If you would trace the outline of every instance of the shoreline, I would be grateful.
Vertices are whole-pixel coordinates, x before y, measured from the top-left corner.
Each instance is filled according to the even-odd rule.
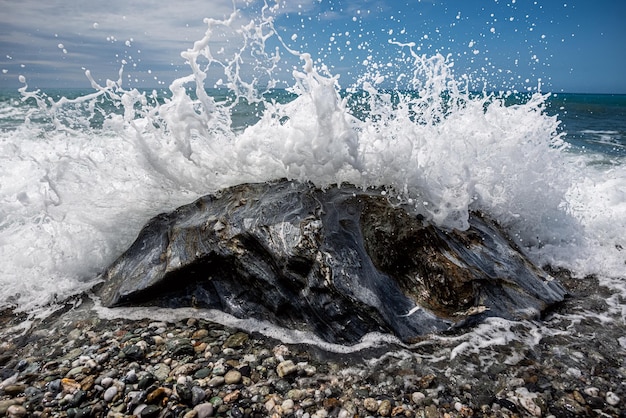
[[[558,277],[575,295],[545,317],[551,332],[540,335],[533,346],[514,338],[503,344],[465,350],[461,338],[430,338],[410,349],[388,344],[373,351],[341,354],[302,344],[286,344],[274,339],[197,318],[186,318],[168,322],[156,319],[99,318],[87,296],[42,320],[33,320],[30,329],[20,332],[19,327],[27,317],[4,310],[0,315],[0,416],[67,417],[267,417],[351,417],[355,416],[448,417],[602,416],[624,417],[626,393],[625,350],[617,336],[624,336],[625,324],[603,320],[608,290],[591,279],[584,281]],[[511,332],[536,332],[529,323],[512,324]],[[599,311],[598,317],[573,315],[583,304],[585,311]]]

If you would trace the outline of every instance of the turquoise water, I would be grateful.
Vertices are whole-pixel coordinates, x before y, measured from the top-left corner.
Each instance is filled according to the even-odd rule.
[[[547,112],[558,116],[562,123],[561,129],[567,134],[566,139],[578,150],[603,154],[609,157],[626,157],[626,95],[562,94],[554,94],[549,100],[547,106]]]
[[[621,158],[626,157],[626,95],[557,93],[549,96],[546,102],[545,110],[547,114],[557,116],[561,123],[559,129],[566,134],[565,139],[572,147],[572,152],[596,153],[605,157],[613,163],[619,163]],[[17,90],[0,89],[0,129],[14,129],[23,124],[26,113],[33,108],[34,100],[21,100],[21,96]],[[233,109],[233,128],[243,128],[257,122],[264,107],[263,103],[250,105],[242,103]],[[62,97],[73,99],[92,93],[92,90],[82,89],[47,89],[45,94],[57,100]],[[105,116],[113,112],[123,112],[123,108],[115,107],[111,101],[102,101],[101,106],[102,112],[94,114],[90,126],[96,128],[100,126]],[[276,90],[272,93],[266,95],[267,99],[285,103],[297,97],[284,90]],[[219,101],[233,100],[233,95],[224,90],[210,89],[208,93]],[[528,99],[527,95],[513,95],[507,99],[507,104],[520,103]],[[160,99],[171,96],[167,89],[160,88],[156,90]],[[355,116],[359,116],[358,99],[355,99],[352,111]],[[362,93],[349,93],[342,91],[342,97],[360,97]],[[46,122],[44,117],[41,121]]]

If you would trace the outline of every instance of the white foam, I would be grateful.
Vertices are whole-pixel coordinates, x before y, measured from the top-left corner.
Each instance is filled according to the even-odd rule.
[[[404,346],[398,339],[388,334],[374,333],[369,333],[363,336],[359,342],[352,345],[343,345],[326,342],[313,333],[281,327],[266,321],[252,318],[238,318],[220,311],[211,309],[204,309],[182,308],[173,309],[150,307],[129,307],[105,308],[99,303],[98,299],[94,298],[95,305],[93,310],[101,319],[116,319],[120,318],[132,320],[148,319],[170,323],[190,318],[205,319],[228,327],[240,329],[250,333],[256,333],[289,344],[305,344],[318,347],[328,352],[345,354],[358,352],[364,350],[394,344]]]
[[[122,88],[121,78],[98,85],[89,74],[95,93],[73,100],[53,100],[24,86],[22,94],[36,104],[26,113],[26,122],[16,129],[0,131],[0,285],[0,308],[12,306],[28,312],[91,287],[97,274],[130,244],[143,224],[153,216],[221,188],[244,182],[272,180],[283,177],[311,181],[321,186],[347,181],[362,186],[392,186],[391,199],[414,204],[416,210],[443,227],[466,229],[470,210],[480,210],[497,219],[536,262],[568,267],[577,274],[600,273],[608,277],[623,276],[626,232],[626,166],[589,165],[585,156],[564,152],[558,119],[542,112],[547,95],[536,93],[524,104],[505,106],[504,98],[486,94],[475,97],[467,91],[467,77],[455,75],[449,57],[417,55],[413,44],[390,44],[402,57],[401,64],[368,62],[369,69],[350,90],[363,96],[354,106],[367,110],[356,111],[339,93],[339,79],[307,55],[279,45],[280,51],[265,47],[271,42],[280,45],[268,15],[238,28],[236,14],[223,21],[207,20],[207,35],[183,54],[190,64],[190,74],[170,83],[171,96],[158,102],[152,95]],[[299,58],[302,68],[293,72],[291,91],[298,96],[284,105],[261,97],[276,83],[271,76],[279,64],[281,52]],[[257,122],[243,129],[233,129],[232,119],[237,102],[263,102],[264,110]],[[419,95],[379,91],[374,87],[384,69]],[[210,43],[212,34],[228,32],[234,46],[216,58]],[[205,87],[226,86],[234,92],[237,100],[220,102],[206,94]],[[103,103],[120,111],[106,113],[103,128],[89,128],[91,119]],[[252,56],[261,57],[253,73],[240,70],[234,63]]]

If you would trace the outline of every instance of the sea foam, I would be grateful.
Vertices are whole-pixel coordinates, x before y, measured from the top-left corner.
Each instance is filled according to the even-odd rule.
[[[225,20],[207,20],[207,35],[182,54],[189,64],[189,74],[171,82],[168,94],[123,88],[121,70],[118,78],[99,86],[87,71],[94,92],[74,98],[53,98],[24,84],[20,109],[27,108],[22,125],[0,132],[0,307],[33,312],[93,286],[98,274],[130,244],[148,218],[230,185],[286,178],[310,181],[320,186],[348,182],[361,187],[387,187],[390,199],[413,206],[416,212],[445,228],[467,229],[470,211],[483,211],[500,223],[514,241],[538,263],[570,268],[578,275],[597,273],[612,276],[623,274],[624,195],[624,165],[607,170],[590,166],[583,156],[567,152],[558,118],[545,113],[547,94],[535,93],[522,103],[507,105],[507,94],[471,93],[465,76],[455,74],[450,57],[419,55],[412,44],[393,44],[403,63],[371,63],[355,85],[342,90],[338,78],[306,52],[295,51],[284,45],[270,18],[271,10],[265,9],[258,20],[240,26],[236,14]],[[300,67],[292,71],[289,90],[292,100],[277,100],[273,75],[281,63],[281,53],[299,59]],[[212,35],[226,31],[241,42],[216,58],[210,42]],[[400,78],[392,90],[380,89],[382,67]],[[242,109],[253,113],[250,124],[238,125]],[[217,86],[221,99],[207,93]],[[235,66],[240,60],[253,70]],[[246,62],[255,55],[257,62]]]

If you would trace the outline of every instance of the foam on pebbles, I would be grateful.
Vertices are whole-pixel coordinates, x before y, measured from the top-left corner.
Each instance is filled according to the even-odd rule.
[[[363,360],[356,356],[313,354],[303,345],[289,346],[203,320],[191,319],[168,322],[121,319],[101,320],[87,310],[75,310],[35,326],[26,335],[5,333],[0,340],[0,417],[123,417],[133,414],[138,417],[285,417],[308,418],[370,416],[393,417],[449,417],[562,416],[592,416],[601,413],[616,417],[624,408],[624,369],[616,360],[604,361],[610,352],[586,357],[570,353],[561,340],[551,341],[559,355],[543,356],[539,362],[532,359],[535,352],[528,351],[525,361],[512,365],[504,362],[511,354],[503,349],[502,358],[485,365],[469,356],[459,356],[453,360],[443,357],[441,362],[427,362],[405,350],[380,352]],[[596,359],[594,373],[584,364],[584,359]]]

